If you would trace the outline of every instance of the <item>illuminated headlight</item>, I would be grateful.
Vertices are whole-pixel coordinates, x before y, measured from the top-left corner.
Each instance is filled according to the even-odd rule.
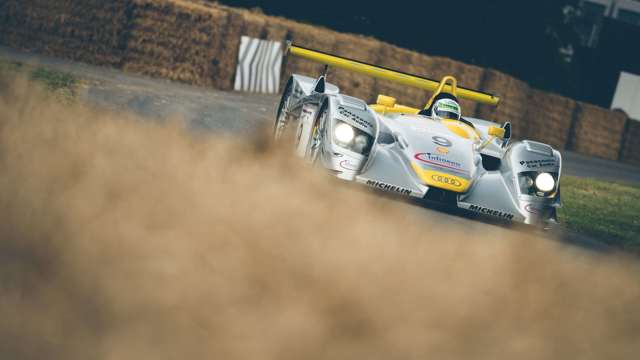
[[[335,144],[342,148],[355,152],[362,155],[368,155],[373,145],[373,137],[368,133],[357,127],[341,121],[336,121],[333,128],[333,137]]]
[[[353,127],[345,123],[341,123],[336,126],[334,131],[336,140],[340,142],[345,144],[349,144],[354,138],[355,134]]]
[[[531,171],[527,172],[518,173],[518,181],[521,194],[542,197],[550,197],[555,195],[558,186],[557,182],[558,174],[556,173],[539,172],[535,171]]]
[[[555,186],[555,181],[552,175],[548,173],[539,173],[535,179],[535,185],[538,190],[545,193],[553,190]]]

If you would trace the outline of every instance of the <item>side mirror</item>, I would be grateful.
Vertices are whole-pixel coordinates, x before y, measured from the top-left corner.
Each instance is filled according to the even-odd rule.
[[[325,92],[326,84],[325,75],[321,75],[315,82],[313,92],[316,93],[323,93]]]
[[[502,146],[503,148],[506,147],[510,140],[512,131],[511,130],[511,126],[510,122],[505,122],[505,124],[503,124],[502,129],[504,129],[503,143]]]

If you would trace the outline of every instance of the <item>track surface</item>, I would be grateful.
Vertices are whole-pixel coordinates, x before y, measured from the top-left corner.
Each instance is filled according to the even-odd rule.
[[[18,52],[8,48],[0,47],[0,58],[72,73],[85,80],[80,93],[81,97],[91,103],[117,111],[133,112],[146,118],[152,119],[178,117],[184,119],[196,130],[208,130],[246,136],[262,126],[271,126],[278,96],[227,92],[184,85],[164,80],[155,79],[129,74],[113,69],[97,67],[38,55]],[[563,154],[563,172],[570,175],[628,182],[640,182],[640,168],[568,152]],[[565,241],[589,248],[603,250],[604,248],[592,239],[581,234],[569,233],[557,228],[557,231],[541,233],[540,235]],[[454,216],[425,208],[426,215],[451,221],[460,226],[468,226],[471,220],[463,216]],[[516,230],[530,232],[532,228],[515,226]],[[488,226],[497,226],[490,220],[486,220]]]

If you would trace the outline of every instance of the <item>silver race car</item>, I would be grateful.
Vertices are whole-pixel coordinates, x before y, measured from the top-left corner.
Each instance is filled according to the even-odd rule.
[[[290,138],[294,140],[296,154],[333,172],[338,178],[361,183],[381,190],[406,196],[441,202],[466,210],[498,218],[532,224],[546,225],[557,222],[556,209],[561,206],[559,183],[561,172],[561,154],[548,145],[528,140],[511,142],[511,125],[507,122],[502,125],[484,120],[462,116],[457,103],[459,98],[494,105],[498,104],[499,98],[493,95],[459,87],[454,77],[446,76],[440,82],[288,44],[287,53],[325,64],[325,72],[316,78],[295,74],[288,80],[278,108],[274,131],[276,140]],[[327,66],[337,67],[431,91],[433,95],[422,110],[397,104],[395,98],[379,95],[375,104],[368,105],[365,101],[340,93],[339,88],[325,81]]]

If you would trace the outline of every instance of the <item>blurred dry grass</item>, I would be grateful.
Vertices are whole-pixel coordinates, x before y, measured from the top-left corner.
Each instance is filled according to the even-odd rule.
[[[144,358],[307,359],[400,358],[479,359],[512,358],[525,359],[634,359],[640,350],[640,267],[626,258],[586,253],[560,244],[477,223],[466,225],[425,217],[421,210],[352,190],[316,174],[289,157],[289,150],[272,147],[261,137],[248,141],[220,137],[192,138],[177,121],[162,124],[138,121],[125,114],[108,113],[79,105],[61,106],[28,82],[2,79],[0,89],[0,266],[0,359],[135,359]]]

